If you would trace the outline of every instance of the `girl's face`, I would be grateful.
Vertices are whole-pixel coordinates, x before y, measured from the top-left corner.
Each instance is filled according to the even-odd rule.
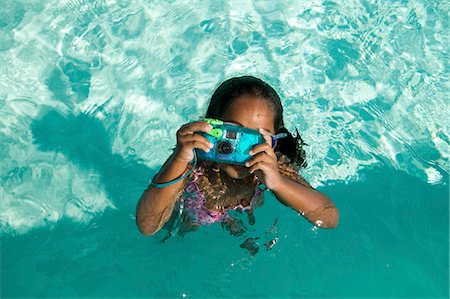
[[[250,96],[241,96],[233,101],[222,116],[222,120],[226,122],[231,122],[241,126],[253,129],[257,129],[261,128],[268,131],[272,134],[275,134],[274,122],[275,116],[271,106],[258,97]],[[219,164],[221,169],[227,173],[231,178],[238,179],[244,178],[250,175],[247,168],[243,166],[224,164]]]

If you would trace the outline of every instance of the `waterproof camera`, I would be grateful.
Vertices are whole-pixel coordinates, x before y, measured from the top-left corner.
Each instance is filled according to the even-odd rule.
[[[213,147],[208,153],[196,148],[196,154],[200,159],[229,164],[244,165],[252,156],[248,153],[255,145],[265,143],[264,136],[256,130],[232,124],[226,123],[220,120],[212,119],[204,119],[204,121],[212,125],[213,129],[206,133],[202,132],[197,132],[208,139],[213,145]]]

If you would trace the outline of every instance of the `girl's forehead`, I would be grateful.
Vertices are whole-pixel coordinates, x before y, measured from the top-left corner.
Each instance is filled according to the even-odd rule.
[[[252,96],[242,96],[242,97],[235,99],[227,109],[223,115],[223,120],[226,121],[236,123],[243,126],[255,129],[262,128],[272,133],[275,133],[274,124],[275,115],[271,105],[260,99]]]

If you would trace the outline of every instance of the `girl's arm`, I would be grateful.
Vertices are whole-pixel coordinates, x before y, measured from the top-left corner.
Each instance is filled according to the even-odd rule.
[[[299,175],[290,164],[280,163],[279,170],[281,175],[281,179],[277,185],[271,188],[277,199],[284,204],[296,210],[309,221],[318,227],[327,228],[333,228],[337,226],[339,219],[339,213],[333,202],[324,194],[316,190]]]
[[[177,196],[187,179],[185,179],[163,188],[157,188],[150,185],[143,193],[140,198],[137,206],[136,215],[136,222],[139,229],[144,236],[151,235],[159,231],[162,227],[169,219],[172,213],[175,204],[177,200]],[[167,182],[182,176],[188,166],[187,162],[176,159],[176,154],[173,154],[166,162],[154,180],[157,183]]]
[[[318,227],[327,228],[332,228],[336,227],[339,219],[339,214],[337,209],[331,200],[325,195],[314,189],[303,179],[298,174],[289,163],[283,160],[280,162],[271,145],[271,137],[267,131],[260,129],[260,133],[265,137],[266,143],[255,146],[250,152],[253,157],[246,165],[251,173],[255,173],[259,177],[260,181],[266,185],[268,189],[272,190],[280,202],[291,207],[303,215],[309,221]]]
[[[143,235],[151,235],[160,230],[164,223],[168,221],[172,213],[175,204],[178,198],[178,195],[187,180],[186,178],[180,181],[162,188],[157,188],[150,185],[141,196],[138,203],[136,211],[136,222],[139,229]],[[174,153],[166,162],[160,171],[154,179],[154,183],[160,183],[169,182],[183,175],[188,169],[189,162],[194,158],[193,151],[196,148],[206,151],[207,153],[212,146],[205,137],[194,132],[199,131],[207,132],[212,129],[212,126],[202,121],[198,121],[184,125],[177,131],[177,146]]]

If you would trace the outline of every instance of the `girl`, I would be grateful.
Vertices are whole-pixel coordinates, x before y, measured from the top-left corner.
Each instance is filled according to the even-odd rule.
[[[208,152],[213,146],[207,139],[196,132],[207,132],[212,129],[211,125],[202,121],[185,124],[177,132],[177,145],[173,153],[155,177],[152,184],[145,190],[138,202],[136,216],[137,225],[143,235],[153,235],[170,219],[174,221],[177,217],[170,216],[180,213],[182,221],[180,225],[185,232],[201,226],[219,221],[233,234],[242,234],[242,226],[239,221],[230,216],[230,210],[246,210],[250,224],[254,224],[253,209],[262,203],[262,194],[265,188],[271,190],[279,201],[295,210],[316,226],[324,228],[333,228],[337,226],[339,216],[337,208],[330,199],[310,186],[298,173],[300,168],[306,166],[302,140],[298,133],[296,137],[290,134],[284,126],[282,114],[283,110],[280,99],[275,90],[262,80],[249,76],[232,78],[222,83],[214,93],[210,101],[205,117],[218,119],[238,125],[258,130],[264,136],[266,143],[255,145],[249,154],[253,157],[243,166],[202,161],[193,169],[194,148]],[[272,134],[286,133],[287,137],[276,141],[272,148]],[[191,170],[190,175],[171,184],[163,184],[182,177]]]

